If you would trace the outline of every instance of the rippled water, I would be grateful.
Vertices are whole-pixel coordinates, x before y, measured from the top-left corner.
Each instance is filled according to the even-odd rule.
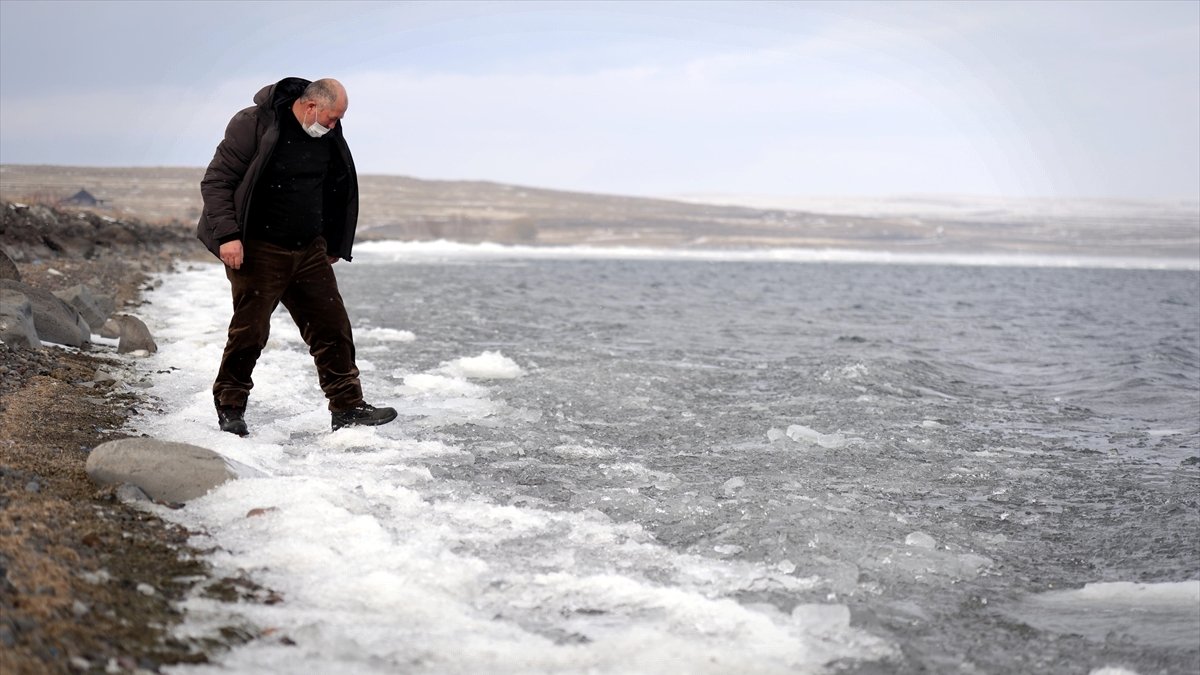
[[[1191,272],[907,266],[569,260],[363,266],[345,281],[356,312],[382,326],[419,329],[422,339],[378,364],[420,370],[460,353],[497,349],[533,372],[501,390],[504,403],[541,414],[537,421],[451,427],[435,424],[467,447],[512,447],[512,454],[480,452],[473,464],[443,469],[443,475],[475,483],[498,501],[593,509],[647,526],[660,542],[700,554],[796,565],[798,576],[819,575],[824,582],[806,596],[765,593],[739,598],[784,606],[834,595],[851,604],[857,620],[895,635],[916,664],[976,661],[990,669],[1024,672],[1045,659],[1107,648],[1037,634],[1005,620],[992,609],[1028,592],[1098,581],[1176,581],[1200,578],[1197,466],[1184,464],[1200,455],[1200,322],[1198,276]],[[788,438],[769,443],[768,432],[795,425],[847,437],[845,447],[828,449]],[[932,551],[903,544],[909,533],[926,532],[938,543]],[[564,443],[600,448],[601,455],[551,452]],[[1181,663],[1197,664],[1194,644],[1178,646]],[[631,461],[671,477],[621,471]],[[1113,652],[1141,654],[1136,641]]]
[[[638,527],[653,545],[724,568],[769,570],[770,583],[712,584],[704,594],[777,616],[798,615],[815,607],[848,608],[850,625],[890,646],[890,654],[866,646],[831,655],[831,666],[849,672],[1079,673],[1109,664],[1149,672],[1195,672],[1200,666],[1200,608],[1194,598],[1200,565],[1200,275],[1193,271],[644,260],[432,258],[368,250],[338,272],[357,331],[369,397],[396,405],[403,417],[383,434],[451,449],[416,460],[430,480],[414,488],[430,505],[475,500],[514,512],[570,513]],[[455,554],[549,575],[602,569],[668,588],[680,586],[680,567],[582,548],[564,554],[555,536],[469,536],[464,532],[450,548]],[[520,602],[482,592],[469,602],[487,614],[559,645],[597,641],[596,624],[630,620],[613,609],[555,610],[522,594]],[[476,354],[519,369],[520,377],[450,383],[446,363]],[[319,431],[301,422],[265,440],[281,444],[286,474],[313,458],[305,448]],[[569,660],[540,670],[571,672],[597,666]],[[1088,596],[1054,595],[1091,584]],[[764,672],[780,663],[764,650]],[[676,672],[640,665],[634,672]]]

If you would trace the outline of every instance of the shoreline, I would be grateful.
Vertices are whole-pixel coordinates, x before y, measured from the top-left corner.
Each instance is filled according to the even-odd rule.
[[[369,238],[356,245],[356,254],[400,254],[417,259],[460,256],[490,259],[556,259],[563,260],[610,259],[719,262],[824,263],[964,266],[981,267],[1014,267],[1153,270],[1195,272],[1200,270],[1200,259],[1188,256],[1152,257],[1044,252],[990,252],[847,248],[757,248],[681,247],[600,243],[568,244],[508,244],[493,242],[466,242],[446,240],[425,241]]]
[[[188,542],[191,532],[120,500],[117,489],[97,487],[83,470],[90,450],[103,442],[130,437],[129,419],[156,404],[136,356],[116,356],[116,347],[97,343],[80,349],[46,344],[40,351],[0,345],[0,639],[0,672],[15,674],[91,672],[159,672],[163,665],[206,662],[208,653],[245,638],[231,631],[220,641],[179,640],[170,633],[184,619],[178,603],[194,593],[235,598],[246,594],[242,581],[213,578],[211,570]],[[27,236],[6,205],[0,243],[15,263],[23,283],[54,292],[80,283],[113,296],[119,312],[135,313],[152,274],[170,271],[175,263],[207,254],[188,232],[130,221],[116,223],[126,235],[121,241],[105,240],[84,251],[70,231],[84,216],[50,209],[36,237]]]

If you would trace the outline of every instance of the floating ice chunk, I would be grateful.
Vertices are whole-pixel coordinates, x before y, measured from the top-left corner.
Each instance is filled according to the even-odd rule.
[[[1081,601],[1152,605],[1174,605],[1194,607],[1200,605],[1200,580],[1151,584],[1128,582],[1089,583],[1079,590],[1044,593],[1041,597],[1059,600],[1077,600]]]
[[[1076,590],[1052,591],[1033,595],[1006,610],[1029,625],[1056,633],[1075,634],[1096,642],[1106,642],[1114,633],[1146,645],[1182,648],[1194,650],[1196,637],[1200,632],[1200,614],[1195,610],[1200,604],[1200,580],[1146,584],[1130,582],[1093,583]]]
[[[787,437],[786,433],[782,430],[778,428],[772,427],[767,432],[768,441],[773,443],[781,440]]]
[[[791,561],[787,559],[784,559],[775,564],[775,569],[784,574],[790,574],[797,569],[796,565]]]
[[[744,479],[740,477],[733,477],[724,482],[721,488],[722,495],[726,497],[734,497],[738,491],[745,487],[746,484]]]
[[[793,608],[791,615],[794,624],[804,632],[810,635],[830,635],[843,633],[849,630],[851,617],[849,608],[845,605],[837,604],[801,604]]]
[[[821,434],[813,429],[800,425],[791,425],[787,428],[786,435],[795,441],[800,442],[809,442],[816,443]]]
[[[600,475],[623,488],[630,488],[637,489],[653,487],[660,490],[665,491],[678,487],[682,482],[675,475],[668,472],[654,471],[639,463],[633,462],[621,462],[608,465],[601,465]]]
[[[576,444],[563,444],[550,449],[551,452],[560,457],[571,459],[601,459],[613,457],[618,455],[618,450],[610,447],[601,447],[587,446]]]
[[[433,374],[403,374],[404,386],[413,393],[450,395],[481,398],[487,396],[487,391],[485,387],[456,378]],[[411,393],[406,391],[401,393]]]
[[[994,565],[994,561],[989,558],[975,554],[968,553],[959,555],[957,559],[959,576],[977,576],[981,571]]]
[[[920,427],[927,428],[945,428],[945,425],[935,420],[923,420]]]
[[[861,363],[856,363],[849,366],[843,367],[840,372],[847,379],[857,379],[867,375],[869,371],[865,365]]]
[[[896,601],[894,602],[886,603],[884,607],[908,619],[914,619],[925,622],[929,622],[933,621],[933,617],[917,603],[910,601]]]
[[[936,541],[932,536],[920,531],[908,534],[905,540],[906,545],[929,549],[936,549]]]
[[[733,556],[740,553],[745,549],[741,546],[732,544],[728,544],[724,545],[720,545],[714,546],[714,551],[723,556]]]
[[[1146,432],[1150,437],[1161,437],[1179,435],[1187,433],[1187,429],[1153,429]]]
[[[1105,667],[1094,669],[1088,673],[1090,675],[1140,675],[1135,671],[1121,667],[1105,666]]]
[[[662,472],[652,472],[651,476],[653,479],[652,487],[661,491],[668,491],[678,487],[682,484],[681,480],[673,474]]]
[[[847,440],[845,436],[839,433],[829,434],[823,434],[813,429],[800,425],[790,425],[786,431],[786,435],[793,440],[800,443],[812,443],[828,449],[835,449],[843,447],[847,444]]]
[[[798,443],[817,443],[817,438],[821,438],[821,432],[798,424],[794,424],[787,427],[787,437]]]
[[[994,561],[986,557],[971,553],[958,554],[946,549],[938,549],[936,540],[928,534],[921,532],[912,532],[905,540],[905,547],[890,548],[887,555],[880,559],[874,569],[884,571],[889,574],[911,575],[916,578],[947,577],[958,579],[968,579],[976,577],[984,570],[994,565]]]
[[[519,365],[499,352],[486,351],[478,356],[460,358],[443,364],[440,370],[454,376],[472,379],[513,379],[521,376],[523,372]]]
[[[822,435],[818,438],[817,444],[828,449],[836,449],[844,447],[847,443],[847,440],[845,436],[839,433],[832,434]]]
[[[868,368],[863,363],[855,363],[855,364],[844,366],[835,370],[828,370],[823,372],[820,377],[821,381],[829,383],[839,380],[858,380],[869,374]]]
[[[413,342],[416,338],[415,334],[406,330],[400,330],[388,328],[371,328],[359,333],[357,337],[384,342]]]

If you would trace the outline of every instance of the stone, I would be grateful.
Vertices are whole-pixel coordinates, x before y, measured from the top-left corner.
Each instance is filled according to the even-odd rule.
[[[153,353],[157,351],[157,346],[147,326],[139,319],[131,315],[119,315],[119,321],[121,328],[117,353],[128,353],[143,350],[148,353]]]
[[[27,296],[17,291],[9,289],[0,289],[0,341],[9,346],[30,349],[41,349],[42,345],[35,326],[31,305]]]
[[[203,496],[215,487],[238,476],[224,457],[209,449],[189,444],[144,438],[131,438],[105,442],[91,451],[85,466],[90,478],[100,486],[119,486],[126,483],[137,487],[154,500],[171,503],[181,503]]]
[[[113,304],[110,299],[107,304],[93,295],[88,287],[81,285],[76,285],[64,291],[53,292],[55,296],[66,302],[77,310],[90,327],[94,330],[104,325],[112,311],[110,308],[106,313],[104,306]]]
[[[133,504],[144,503],[153,501],[143,490],[135,485],[125,483],[116,489],[116,497],[122,502],[128,504]]]
[[[91,330],[77,310],[48,291],[32,287],[26,284],[10,280],[0,280],[0,289],[14,290],[25,295],[31,306],[35,329],[40,340],[73,347],[81,347],[90,343]]]
[[[121,376],[114,374],[102,369],[97,369],[94,374],[92,380],[93,383],[99,385],[114,385],[122,380]]]
[[[8,255],[3,248],[0,248],[0,279],[19,281],[21,280],[21,275],[13,260]]]
[[[93,299],[97,307],[106,318],[111,316],[116,310],[117,304],[114,296],[101,294],[102,295],[93,295]]]
[[[116,339],[120,337],[120,323],[118,319],[114,318],[110,318],[105,322],[97,332],[102,337],[109,339]]]

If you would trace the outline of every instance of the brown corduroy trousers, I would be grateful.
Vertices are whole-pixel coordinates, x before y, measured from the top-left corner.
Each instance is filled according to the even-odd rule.
[[[328,400],[330,411],[344,411],[363,401],[350,323],[338,289],[335,275],[327,257],[325,239],[319,238],[304,250],[290,250],[260,241],[244,241],[244,261],[240,269],[225,268],[232,287],[233,313],[229,326],[227,343],[213,389],[215,403],[219,406],[245,407],[253,383],[252,372],[269,336],[271,314],[280,303],[289,311],[315,362],[319,383]]]

